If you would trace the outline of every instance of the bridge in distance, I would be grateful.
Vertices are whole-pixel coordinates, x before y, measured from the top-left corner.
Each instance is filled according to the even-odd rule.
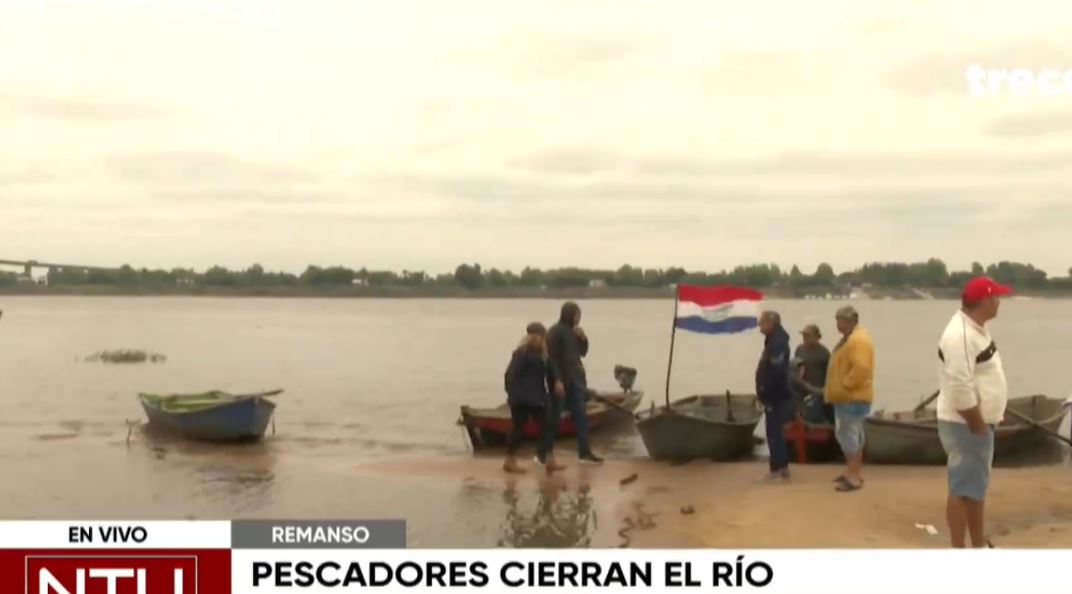
[[[87,265],[65,264],[42,262],[35,260],[10,260],[0,259],[0,266],[11,266],[22,267],[25,275],[28,277],[32,276],[33,268],[40,268],[64,270],[105,271],[115,271],[119,270],[118,268]]]

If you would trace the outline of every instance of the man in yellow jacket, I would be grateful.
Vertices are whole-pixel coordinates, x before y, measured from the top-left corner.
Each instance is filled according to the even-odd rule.
[[[875,361],[873,341],[867,331],[859,325],[859,314],[852,306],[846,306],[839,309],[835,316],[837,327],[842,337],[832,351],[824,391],[824,400],[833,406],[835,413],[835,434],[847,463],[846,472],[835,479],[836,489],[843,492],[855,491],[863,486],[862,465],[864,441],[864,420],[870,413],[874,393],[873,380]]]

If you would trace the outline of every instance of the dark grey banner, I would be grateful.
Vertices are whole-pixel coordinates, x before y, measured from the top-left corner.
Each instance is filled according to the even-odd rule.
[[[406,520],[235,520],[231,524],[232,549],[349,549],[356,548],[379,549],[406,548]]]

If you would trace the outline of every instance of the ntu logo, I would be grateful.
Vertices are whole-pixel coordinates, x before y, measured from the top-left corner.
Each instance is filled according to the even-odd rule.
[[[197,594],[197,558],[192,556],[150,555],[129,556],[26,556],[26,594]]]

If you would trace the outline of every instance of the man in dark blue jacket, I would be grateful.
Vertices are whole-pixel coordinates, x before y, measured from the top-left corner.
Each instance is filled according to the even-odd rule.
[[[789,336],[782,326],[780,315],[773,311],[766,311],[761,314],[759,321],[759,329],[765,336],[764,347],[756,371],[756,392],[761,403],[764,407],[766,436],[770,452],[770,479],[789,479],[789,458],[788,445],[784,436],[784,425],[789,421],[793,402],[789,379],[791,354]]]
[[[551,457],[555,433],[564,403],[572,418],[576,431],[578,454],[581,463],[598,464],[604,461],[595,455],[590,447],[586,407],[587,391],[587,378],[582,359],[587,355],[589,346],[588,339],[580,325],[581,315],[580,307],[575,302],[566,302],[561,308],[559,321],[548,330],[547,339],[548,358],[554,378],[553,393],[548,411],[550,426],[540,452],[546,457],[538,461],[547,464],[556,464]]]

